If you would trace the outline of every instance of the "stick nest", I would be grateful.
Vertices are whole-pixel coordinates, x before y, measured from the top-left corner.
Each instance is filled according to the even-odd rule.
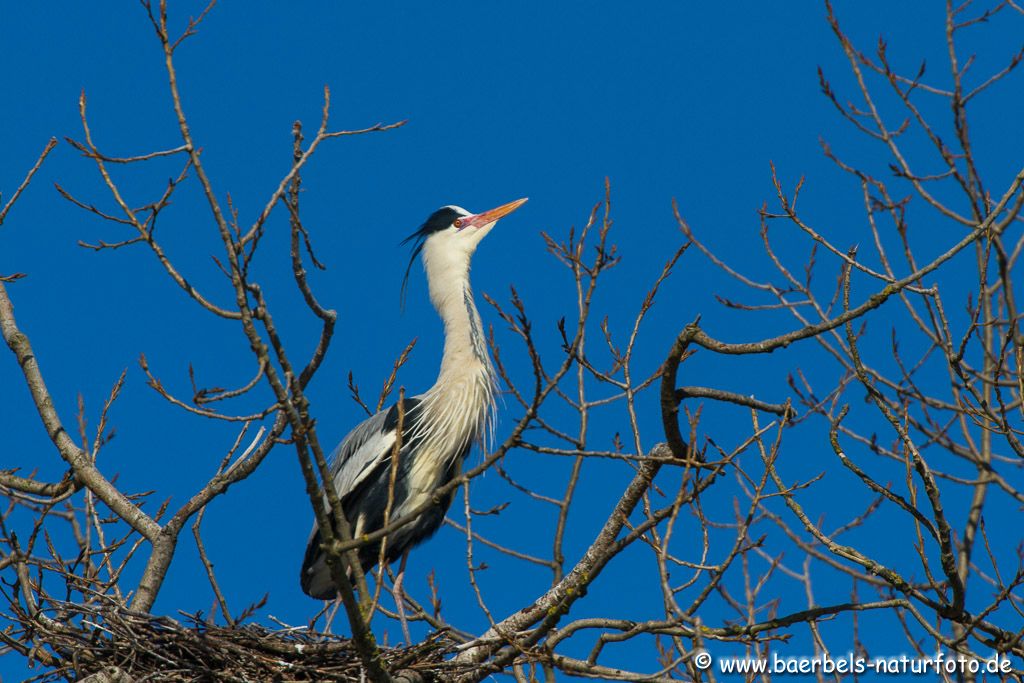
[[[274,630],[261,625],[221,626],[208,623],[198,615],[184,615],[182,621],[110,607],[94,607],[61,602],[47,617],[19,615],[24,630],[16,640],[34,643],[33,653],[24,652],[48,670],[27,680],[40,683],[65,680],[95,683],[130,683],[138,681],[283,681],[365,681],[359,655],[349,639],[311,631],[303,626]],[[450,678],[457,668],[443,659],[453,646],[442,631],[411,647],[379,649],[386,668],[398,682],[423,683]]]

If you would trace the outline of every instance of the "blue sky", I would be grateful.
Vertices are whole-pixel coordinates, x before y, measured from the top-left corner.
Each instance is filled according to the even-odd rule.
[[[827,138],[839,153],[885,172],[881,149],[853,135],[818,88],[819,64],[846,98],[853,84],[820,2],[596,4],[591,3],[293,3],[250,2],[217,6],[176,59],[185,107],[217,193],[230,197],[250,224],[288,168],[291,122],[300,118],[311,134],[318,119],[323,85],[331,87],[333,129],[409,120],[399,131],[326,142],[304,174],[303,214],[326,270],[313,283],[341,320],[331,353],[311,392],[323,440],[336,443],[362,416],[344,389],[348,370],[372,397],[398,353],[416,335],[420,342],[400,381],[413,394],[431,385],[440,353],[440,329],[417,266],[404,314],[397,301],[408,253],[397,244],[439,205],[460,204],[476,212],[525,195],[531,201],[488,236],[474,260],[473,287],[503,300],[514,283],[554,357],[558,350],[554,321],[572,311],[571,282],[545,251],[540,231],[559,236],[581,224],[611,178],[615,243],[624,258],[598,297],[598,309],[623,339],[640,300],[668,255],[683,241],[670,210],[673,197],[696,232],[737,267],[766,278],[771,266],[759,249],[757,207],[773,200],[769,161],[789,187],[805,175],[804,210],[841,246],[867,242],[858,187],[821,155],[818,138]],[[187,394],[189,362],[204,385],[235,386],[252,376],[247,348],[234,325],[210,318],[182,296],[141,247],[93,254],[75,244],[129,237],[58,198],[52,182],[101,207],[113,208],[92,165],[62,142],[0,231],[0,273],[29,273],[9,288],[22,329],[30,336],[59,410],[72,425],[79,393],[93,419],[121,369],[128,368],[127,389],[111,415],[118,435],[101,457],[100,466],[131,490],[153,489],[179,503],[209,475],[235,435],[234,428],[183,416],[149,390],[136,361],[143,352],[167,387]],[[0,10],[2,101],[0,188],[7,198],[50,136],[81,138],[76,101],[84,88],[95,141],[108,154],[131,155],[179,145],[158,44],[143,11],[135,5],[5,3]],[[255,475],[212,505],[204,523],[211,553],[234,610],[269,593],[263,614],[302,624],[319,606],[300,593],[296,577],[311,517],[293,452],[281,447]],[[712,295],[738,296],[740,292],[692,249],[662,294],[640,344],[638,375],[655,370],[677,331],[700,313],[711,334],[728,341],[761,338],[793,326],[783,316],[756,318],[723,310]],[[837,2],[846,30],[868,50],[884,32],[896,63],[912,73],[923,58],[941,70],[943,13],[939,4]],[[218,302],[230,299],[211,259],[219,241],[195,186],[183,188],[161,228],[168,253]],[[2,467],[37,466],[44,477],[63,471],[32,411],[13,358],[0,356]],[[784,378],[792,368],[825,360],[809,345],[765,359],[713,359],[684,366],[687,383],[713,385],[779,402],[789,395]],[[434,567],[445,584],[448,619],[471,630],[485,623],[466,584],[462,537],[446,528],[413,556],[409,589],[423,597],[425,573]],[[1008,123],[1024,115],[1018,80],[980,105],[973,133],[995,189],[1006,186],[1020,157],[1020,138],[1007,138]],[[257,266],[288,342],[301,357],[315,341],[316,327],[290,288],[280,215],[269,232]],[[649,586],[636,585],[635,575],[654,571],[649,557],[636,551],[609,568],[580,612],[657,617]],[[570,556],[582,551],[630,474],[626,468],[599,462],[586,472],[571,529]],[[212,602],[190,539],[184,539],[157,611],[207,610]],[[504,614],[544,588],[550,578],[539,571],[496,568],[487,581],[496,614]],[[834,467],[820,423],[789,435],[795,476]],[[133,203],[151,200],[178,162],[157,161],[142,169],[115,169]],[[1015,48],[1020,20],[981,29],[977,70],[984,72]],[[493,525],[537,553],[548,541],[521,532],[548,522],[521,500]],[[725,447],[741,442],[749,419],[743,411],[710,408],[704,430]],[[508,465],[530,482],[560,481],[567,465],[520,454]],[[488,508],[512,496],[491,474],[474,491],[474,507]],[[799,265],[810,245],[779,227],[776,237],[786,258]],[[654,397],[642,404],[645,449],[661,439]],[[837,526],[858,508],[828,498],[808,493]],[[201,9],[197,3],[171,3],[176,25]],[[519,414],[508,400],[499,421],[507,427]],[[723,515],[738,491],[718,488]],[[481,300],[483,318],[513,343]],[[958,234],[940,223],[926,226],[941,238]],[[650,670],[625,649],[616,660]],[[800,586],[778,587],[800,607]],[[839,471],[823,487],[850,485]],[[837,371],[818,365],[823,384]]]

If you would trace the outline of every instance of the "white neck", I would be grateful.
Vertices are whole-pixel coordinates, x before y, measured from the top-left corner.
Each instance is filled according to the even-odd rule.
[[[434,249],[428,244],[424,249],[423,260],[427,275],[430,298],[444,325],[445,342],[440,370],[434,386],[423,395],[450,438],[457,442],[467,441],[483,436],[493,414],[495,382],[494,373],[488,353],[482,322],[473,300],[469,282],[469,263],[471,254],[463,251]]]

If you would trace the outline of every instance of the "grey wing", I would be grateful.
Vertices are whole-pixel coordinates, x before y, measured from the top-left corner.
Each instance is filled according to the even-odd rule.
[[[393,405],[390,409],[377,413],[360,424],[347,435],[331,455],[329,469],[337,493],[342,502],[383,462],[387,461],[395,442],[398,423],[397,407]],[[336,589],[320,548],[319,531],[315,521],[307,545],[300,576],[301,587],[306,594],[319,599],[329,599],[335,596]],[[420,399],[417,397],[405,400],[405,413],[410,425],[416,421],[416,407]],[[355,525],[353,531],[356,535],[360,534],[364,516],[360,515],[352,521]]]
[[[346,436],[332,454],[328,465],[337,495],[342,501],[373,471],[376,465],[388,456],[395,439],[395,425],[389,425],[387,418],[389,411],[383,411],[372,416],[359,425]],[[306,549],[300,576],[300,584],[306,594],[319,599],[331,599],[337,592],[321,551],[318,526],[314,521]]]
[[[375,466],[388,456],[396,438],[394,425],[386,425],[389,411],[385,410],[372,416],[353,429],[342,441],[332,454],[329,466],[337,495],[342,499],[358,485],[373,470]]]

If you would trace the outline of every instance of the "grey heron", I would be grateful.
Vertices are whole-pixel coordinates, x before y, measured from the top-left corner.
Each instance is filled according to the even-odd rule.
[[[425,393],[405,399],[402,435],[390,519],[395,520],[431,499],[436,489],[456,477],[473,442],[481,438],[494,414],[495,376],[469,282],[470,260],[478,245],[500,219],[527,202],[523,198],[475,215],[458,206],[447,206],[435,211],[405,242],[414,245],[405,276],[406,282],[416,257],[421,254],[431,301],[444,323],[444,348],[437,380]],[[391,455],[396,438],[399,409],[394,405],[366,419],[346,436],[332,454],[329,469],[343,510],[356,538],[382,528],[390,489]],[[432,535],[439,529],[453,497],[451,492],[412,521],[387,536],[384,560],[389,564]],[[324,558],[319,530],[314,522],[301,570],[301,590],[317,599],[333,599],[337,592]],[[359,546],[358,557],[364,574],[378,563],[380,541]]]

